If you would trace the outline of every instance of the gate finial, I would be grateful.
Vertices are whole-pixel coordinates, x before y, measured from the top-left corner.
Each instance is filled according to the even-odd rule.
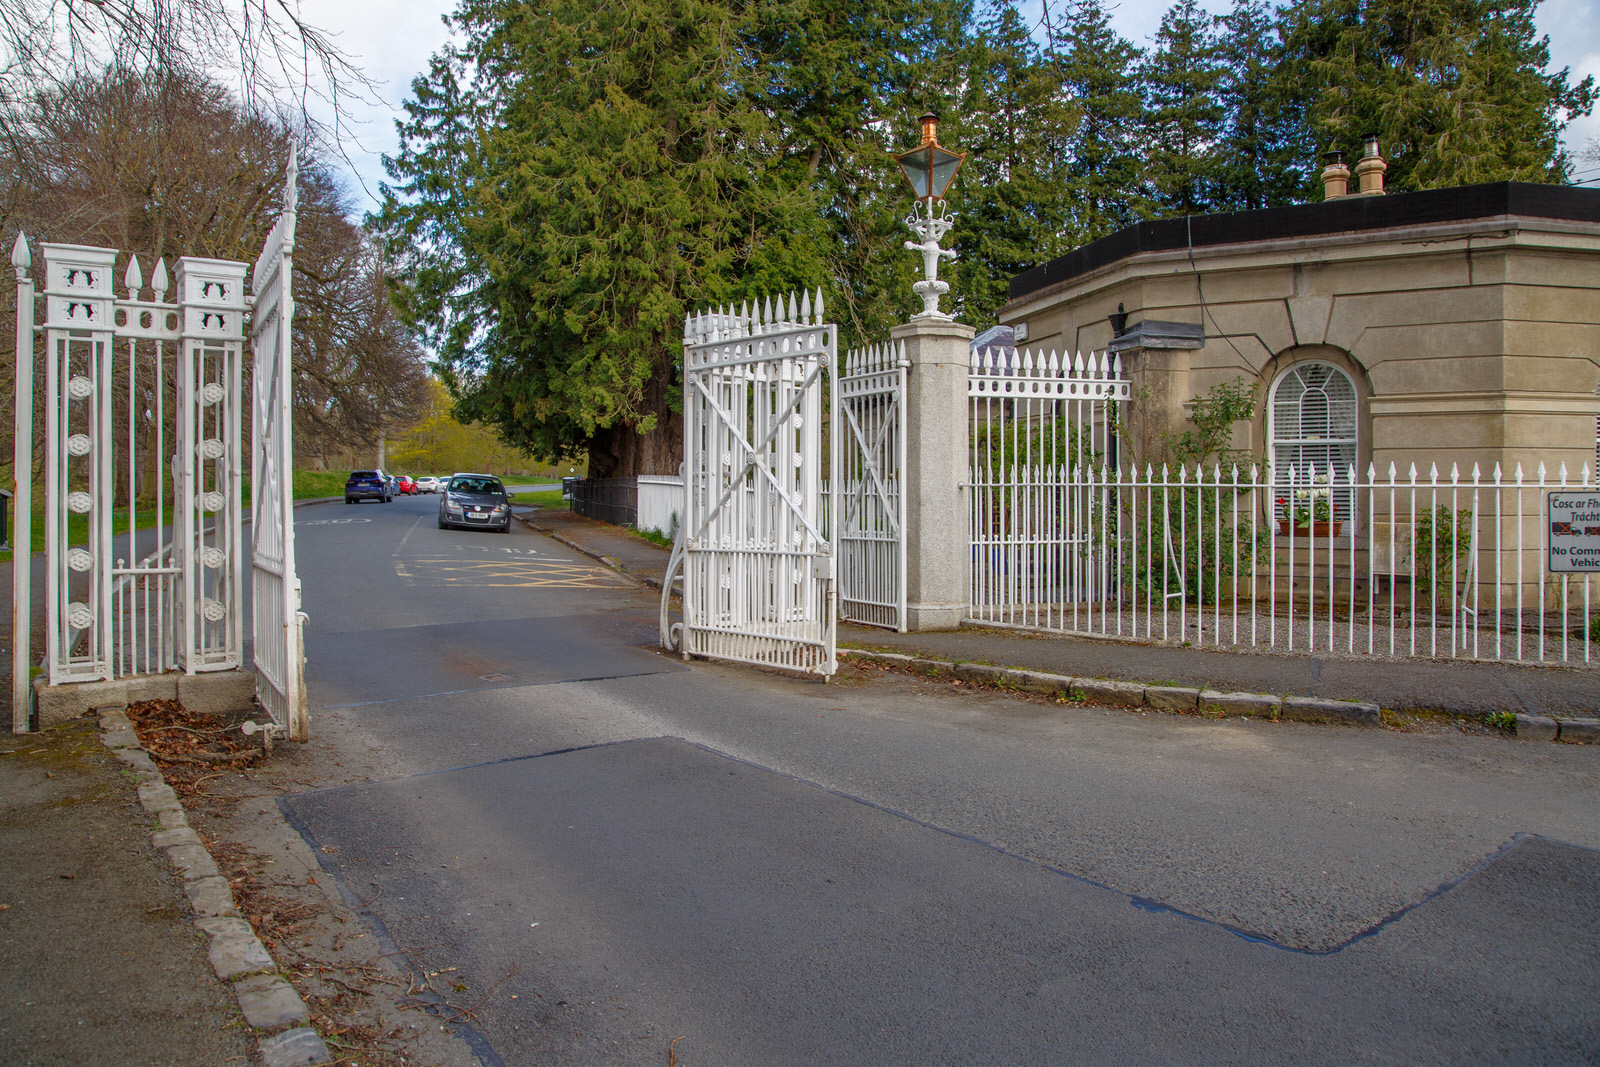
[[[18,281],[25,280],[31,266],[31,255],[24,231],[19,231],[12,253],[11,261],[16,271]]]

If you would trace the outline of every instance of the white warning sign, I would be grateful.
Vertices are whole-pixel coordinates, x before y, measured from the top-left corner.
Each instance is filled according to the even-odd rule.
[[[1552,491],[1548,498],[1549,562],[1549,572],[1600,572],[1600,491],[1594,490]]]

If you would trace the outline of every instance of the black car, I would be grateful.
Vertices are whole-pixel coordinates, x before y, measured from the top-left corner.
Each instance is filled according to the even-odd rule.
[[[438,519],[439,528],[460,527],[486,527],[508,534],[511,520],[511,501],[501,481],[492,475],[468,473],[457,473],[446,482],[442,491]]]
[[[375,499],[385,504],[392,500],[392,490],[390,482],[382,472],[375,470],[356,470],[351,473],[346,483],[344,496],[346,504],[353,504],[363,499]]]

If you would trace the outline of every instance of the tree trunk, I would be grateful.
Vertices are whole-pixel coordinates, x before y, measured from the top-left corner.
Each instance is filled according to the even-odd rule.
[[[642,434],[632,427],[614,427],[597,432],[590,446],[588,475],[594,478],[678,474],[683,458],[683,423],[681,414],[669,409],[666,400],[671,382],[658,377],[645,386],[648,407],[658,413],[657,426],[652,432]]]

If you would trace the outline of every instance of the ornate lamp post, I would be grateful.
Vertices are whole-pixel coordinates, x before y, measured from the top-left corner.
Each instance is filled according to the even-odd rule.
[[[939,311],[939,298],[949,290],[949,284],[936,278],[940,258],[954,260],[958,253],[940,247],[940,241],[954,223],[955,215],[946,211],[944,195],[965,157],[941,147],[936,140],[937,116],[929,113],[920,118],[922,140],[918,147],[896,157],[917,198],[916,205],[905,221],[919,240],[905,242],[906,249],[922,253],[924,264],[924,278],[912,287],[923,300],[923,310],[911,317],[913,321],[930,319],[949,320],[950,316]]]

